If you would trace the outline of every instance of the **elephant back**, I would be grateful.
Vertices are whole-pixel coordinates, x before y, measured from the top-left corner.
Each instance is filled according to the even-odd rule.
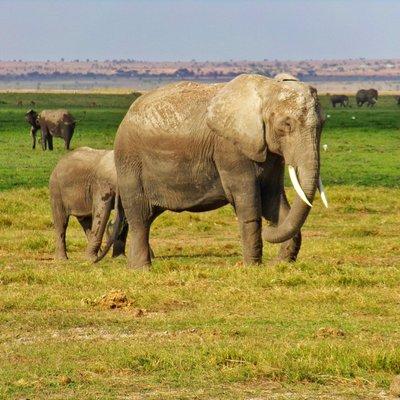
[[[75,120],[69,111],[65,109],[56,109],[54,110],[43,110],[39,115],[39,121],[44,122],[48,124],[56,126],[60,124],[70,124],[75,123]]]

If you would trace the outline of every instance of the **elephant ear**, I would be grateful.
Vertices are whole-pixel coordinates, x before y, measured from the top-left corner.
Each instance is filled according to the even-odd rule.
[[[240,75],[225,85],[212,99],[207,111],[207,124],[213,131],[234,143],[244,155],[257,162],[263,162],[266,158],[266,150],[265,127],[262,116],[263,102],[263,90],[265,86],[266,78],[259,75]]]

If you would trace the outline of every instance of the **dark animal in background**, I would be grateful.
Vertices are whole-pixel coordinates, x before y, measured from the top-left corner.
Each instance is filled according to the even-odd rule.
[[[366,89],[362,89],[357,92],[356,97],[356,102],[359,107],[364,106],[362,105],[366,103],[368,107],[373,107],[377,101],[378,99],[378,90],[372,88],[367,90]]]
[[[36,136],[37,132],[40,128],[40,125],[38,121],[38,113],[30,108],[25,115],[26,120],[31,126],[30,134],[32,138],[32,149],[36,149]]]
[[[348,96],[344,95],[331,95],[330,99],[333,107],[336,107],[337,104],[340,104],[341,107],[346,107],[350,106],[349,104],[349,100]]]
[[[90,103],[91,107],[97,107],[97,103],[93,101],[93,102]]]
[[[95,259],[100,248],[105,229],[113,207],[116,193],[116,183],[117,179],[113,151],[107,150],[97,150],[87,147],[82,147],[62,157],[52,172],[50,180],[50,194],[54,227],[56,238],[55,258],[60,259],[67,259],[66,244],[66,231],[70,215],[77,218],[87,237],[88,243],[86,254],[89,259]],[[113,258],[124,253],[128,226],[125,222],[113,247]]]
[[[32,100],[31,102],[30,100],[30,104],[33,108],[34,107],[36,106],[36,102]]]
[[[397,96],[396,101],[398,106],[399,104],[400,106],[400,96]]]
[[[28,111],[25,116],[28,123],[32,126],[31,131],[31,135],[33,139],[33,144],[32,148],[35,149],[36,145],[36,131],[40,128],[42,132],[41,141],[42,149],[46,150],[48,145],[49,150],[53,150],[53,137],[59,137],[64,139],[65,149],[70,149],[70,142],[73,135],[76,124],[74,117],[65,109],[60,109],[58,110],[44,110],[38,114],[33,110]]]
[[[22,99],[21,101],[20,99],[17,103],[18,108],[19,107],[22,107],[23,105]]]

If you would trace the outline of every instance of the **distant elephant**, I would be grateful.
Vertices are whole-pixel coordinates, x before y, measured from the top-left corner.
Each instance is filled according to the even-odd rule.
[[[31,125],[31,129],[30,132],[32,139],[32,149],[36,149],[36,135],[38,130],[40,130],[40,125],[38,121],[38,113],[31,109],[25,114],[25,118],[27,122]]]
[[[357,104],[360,108],[364,103],[366,103],[368,107],[373,107],[377,101],[378,99],[378,91],[375,89],[373,89],[372,88],[367,90],[363,89],[359,90],[356,95],[356,100]]]
[[[308,216],[317,187],[324,193],[320,179],[320,138],[324,119],[316,90],[295,79],[270,79],[263,76],[242,74],[226,84],[202,84],[191,82],[174,83],[145,93],[133,103],[119,127],[114,147],[119,192],[123,207],[117,213],[112,237],[96,261],[100,260],[111,246],[125,214],[133,232],[128,257],[128,266],[147,269],[151,263],[149,244],[150,225],[164,210],[201,212],[215,209],[230,203],[234,207],[239,223],[243,246],[245,264],[260,263],[262,256],[262,216],[273,224],[264,230],[264,238],[271,243],[283,243],[278,257],[282,260],[292,261],[296,259],[301,243],[300,229]],[[284,164],[289,165],[290,176],[297,193],[291,210],[284,191]]]
[[[31,131],[31,135],[33,139],[33,143],[32,148],[35,149],[36,145],[36,132],[40,127],[42,134],[41,139],[42,149],[46,150],[48,145],[49,150],[53,150],[53,137],[59,137],[64,139],[65,145],[65,149],[70,149],[70,142],[73,135],[76,124],[74,117],[66,110],[62,109],[57,110],[44,110],[38,114],[33,110],[29,110],[25,115],[27,122],[32,126]]]
[[[60,259],[67,259],[66,244],[66,231],[70,215],[76,216],[88,239],[88,244],[86,252],[89,259],[95,259],[100,248],[105,229],[112,209],[113,209],[116,191],[116,174],[113,151],[97,150],[87,147],[82,147],[64,156],[55,167],[50,178],[50,196],[56,240],[55,258]],[[116,238],[113,249],[113,257],[124,254],[126,238],[128,231],[128,224],[124,221]]]
[[[340,104],[341,107],[349,107],[349,100],[348,96],[344,95],[331,95],[330,99],[333,107],[335,108],[337,104]]]

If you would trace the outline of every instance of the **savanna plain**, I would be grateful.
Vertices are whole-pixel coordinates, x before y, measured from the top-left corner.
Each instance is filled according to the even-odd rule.
[[[52,168],[64,153],[62,140],[54,139],[54,152],[33,151],[24,114],[31,100],[36,101],[36,109],[66,107],[79,121],[71,147],[112,148],[116,129],[136,95],[89,94],[1,93],[0,98],[0,399],[314,399],[353,398],[372,399],[389,398],[389,384],[400,371],[400,131],[400,108],[390,96],[382,96],[374,109],[353,107],[332,109],[326,96],[321,98],[328,116],[322,138],[322,174],[331,206],[325,210],[317,194],[312,211],[303,229],[303,245],[296,264],[273,264],[278,246],[265,243],[263,266],[243,267],[237,224],[231,206],[207,213],[165,213],[154,222],[150,241],[156,255],[151,272],[129,270],[123,257],[112,259],[108,256],[99,264],[93,265],[84,259],[86,238],[73,217],[66,235],[70,259],[65,262],[53,261],[54,244],[47,184]],[[293,199],[293,192],[288,184],[288,196]]]

